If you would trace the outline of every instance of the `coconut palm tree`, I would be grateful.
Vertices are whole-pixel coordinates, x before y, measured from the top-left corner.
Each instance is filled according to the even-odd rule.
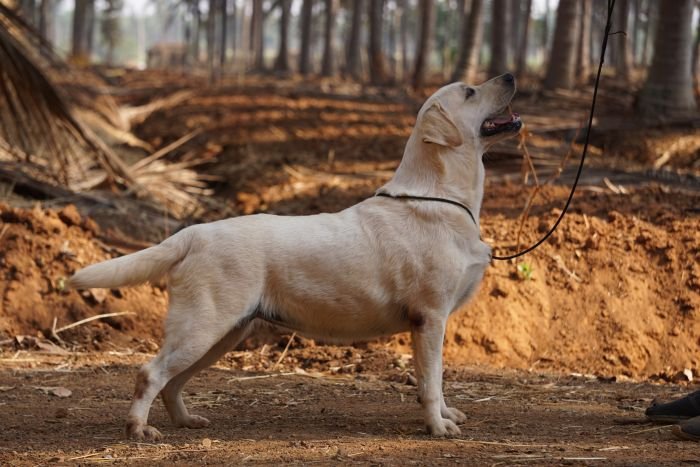
[[[368,51],[369,61],[370,81],[374,84],[385,84],[388,80],[386,65],[382,45],[382,22],[384,7],[384,0],[369,0],[369,34]]]
[[[509,30],[508,25],[508,5],[506,0],[493,0],[492,18],[491,27],[491,60],[489,68],[489,76],[500,75],[508,70],[508,34]]]
[[[336,20],[336,16],[338,5],[336,0],[325,0],[324,46],[321,71],[321,75],[327,77],[331,76],[335,73],[334,54],[334,27]]]
[[[693,92],[693,79],[691,69],[692,56],[691,52],[693,40],[692,27],[692,19],[695,0],[661,0],[660,4],[654,44],[654,53],[646,81],[639,95],[638,104],[639,109],[645,114],[665,116],[692,111],[698,109]]]
[[[311,34],[312,20],[313,0],[303,0],[301,11],[300,19],[301,41],[299,55],[299,74],[306,75],[311,72],[311,65],[310,61],[311,49]]]
[[[274,70],[278,72],[285,73],[289,71],[288,46],[288,35],[291,0],[280,0],[280,8],[281,12],[279,26],[279,33],[280,39],[278,53],[274,65]]]
[[[434,4],[433,0],[420,0],[420,17],[421,31],[417,42],[415,66],[412,85],[415,88],[422,86],[424,81],[432,36],[434,20]]]
[[[472,0],[471,4],[471,8],[468,12],[464,11],[462,15],[462,34],[460,43],[458,59],[452,77],[452,81],[463,81],[469,83],[473,81],[478,64],[479,49],[480,49],[483,32],[482,10],[483,4],[483,0]]]
[[[580,14],[579,0],[560,0],[557,15],[553,42],[544,83],[545,88],[557,88],[570,89],[574,87],[575,81],[576,47]]]

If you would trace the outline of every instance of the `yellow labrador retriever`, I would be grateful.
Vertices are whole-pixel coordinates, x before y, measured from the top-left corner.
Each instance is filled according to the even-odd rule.
[[[427,428],[434,436],[459,434],[457,424],[465,420],[463,412],[447,406],[442,393],[442,347],[447,317],[474,293],[490,260],[491,248],[480,240],[478,222],[484,183],[483,153],[490,144],[518,132],[522,124],[517,114],[504,113],[515,92],[515,78],[506,73],[476,87],[456,82],[438,90],[422,106],[400,164],[392,180],[378,190],[378,195],[337,213],[292,217],[259,214],[188,227],[156,246],[82,269],[69,280],[72,288],[112,288],[137,284],[168,275],[170,298],[163,345],[157,356],[140,370],[127,423],[127,435],[139,439],[158,440],[161,434],[147,423],[150,406],[159,392],[174,424],[190,428],[207,427],[209,420],[189,413],[182,399],[182,388],[194,374],[211,365],[243,339],[258,320],[273,322],[316,339],[349,341],[408,331],[412,334],[418,391]]]

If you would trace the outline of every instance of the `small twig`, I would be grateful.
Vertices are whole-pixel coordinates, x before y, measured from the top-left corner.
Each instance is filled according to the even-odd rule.
[[[293,340],[296,336],[296,332],[293,332],[293,333],[289,339],[285,348],[279,358],[275,364],[272,369],[274,371],[282,361],[284,357],[285,357],[290,346]]]
[[[132,315],[137,313],[131,312],[118,312],[114,313],[109,313],[93,316],[79,321],[59,328],[52,331],[52,334],[57,334],[72,328],[76,327],[94,320],[111,317],[126,315]]]
[[[85,459],[91,457],[97,456],[103,454],[105,454],[105,452],[94,452],[96,453],[92,453],[78,456],[67,459],[67,461],[72,461],[81,459]]]
[[[64,344],[64,341],[58,336],[56,328],[57,322],[57,317],[54,317],[52,327],[51,334],[53,338],[57,341],[62,344]]]
[[[263,379],[275,377],[286,376],[292,376],[298,374],[294,372],[287,372],[285,373],[279,373],[260,375],[242,377],[238,377],[230,378],[227,382],[242,381],[252,380],[259,379]]]
[[[642,433],[659,430],[673,426],[670,424],[666,425],[656,426],[653,427],[628,433],[628,435],[640,434]]]
[[[529,217],[530,211],[537,194],[541,191],[542,187],[550,184],[558,178],[562,173],[573,151],[575,142],[577,139],[584,124],[581,124],[570,144],[569,149],[565,155],[561,160],[559,166],[543,184],[540,184],[536,174],[534,166],[526,144],[526,140],[525,135],[521,136],[520,146],[523,150],[524,159],[528,161],[531,170],[535,181],[535,186],[532,191],[524,209],[521,215],[521,219],[520,224],[516,238],[516,249],[520,249],[520,240],[522,231],[525,223]]]
[[[555,446],[544,444],[521,444],[504,442],[486,441],[473,440],[453,439],[449,440],[462,443],[466,443],[488,445],[504,446],[513,447],[541,448],[551,447]]]

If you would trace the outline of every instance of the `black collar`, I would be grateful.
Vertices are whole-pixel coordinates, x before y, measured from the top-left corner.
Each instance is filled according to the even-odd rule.
[[[381,192],[374,195],[396,199],[416,200],[441,202],[451,204],[459,207],[465,210],[476,226],[478,225],[475,218],[472,213],[470,209],[465,205],[459,202],[452,200],[443,198],[435,197],[429,197],[409,195],[392,195],[388,193]]]

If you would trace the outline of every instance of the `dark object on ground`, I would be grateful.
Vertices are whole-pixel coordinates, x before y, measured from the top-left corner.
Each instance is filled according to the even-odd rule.
[[[676,422],[693,418],[696,418],[695,425],[695,433],[700,437],[700,389],[680,399],[666,403],[660,404],[655,401],[652,402],[651,406],[647,408],[645,414],[649,420],[656,422]]]
[[[673,432],[675,436],[682,439],[696,441],[700,441],[700,416],[697,416],[681,423],[673,427]]]

